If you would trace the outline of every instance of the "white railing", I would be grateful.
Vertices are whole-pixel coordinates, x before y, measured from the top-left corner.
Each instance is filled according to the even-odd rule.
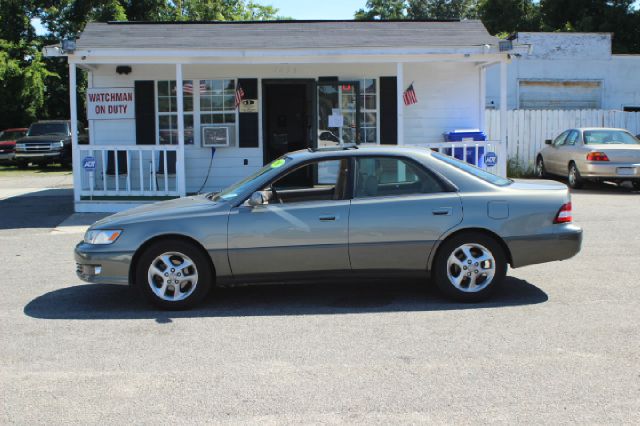
[[[146,145],[124,146],[117,145],[102,146],[80,145],[78,150],[81,168],[75,172],[81,174],[80,197],[87,197],[99,196],[132,197],[179,196],[177,173],[183,168],[178,165],[177,145]],[[95,160],[94,167],[84,168],[85,159],[90,163],[91,158]]]
[[[496,141],[465,141],[461,142],[423,143],[414,145],[426,148],[445,154],[474,165],[482,169],[501,176],[506,177],[507,170],[506,163],[506,151],[503,143]],[[490,153],[494,153],[496,162],[492,165],[492,158],[487,161],[487,154]],[[490,154],[488,157],[494,157]]]

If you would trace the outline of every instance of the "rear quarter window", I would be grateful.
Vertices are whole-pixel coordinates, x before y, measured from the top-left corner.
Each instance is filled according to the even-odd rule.
[[[477,178],[497,186],[509,186],[514,181],[491,173],[467,163],[434,151],[431,155],[435,158],[443,162],[453,166]]]

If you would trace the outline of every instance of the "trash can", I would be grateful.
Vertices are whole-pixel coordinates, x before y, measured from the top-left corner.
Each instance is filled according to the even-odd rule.
[[[478,129],[457,129],[455,130],[444,133],[445,142],[475,142],[486,141],[486,134]],[[476,165],[476,146],[470,146],[466,148],[467,163],[480,167],[484,167],[484,156],[485,146],[477,146],[477,157],[478,161]],[[464,148],[460,147],[461,148],[454,148],[453,156],[460,160],[464,160]],[[449,148],[444,150],[446,155],[451,155],[452,148]]]

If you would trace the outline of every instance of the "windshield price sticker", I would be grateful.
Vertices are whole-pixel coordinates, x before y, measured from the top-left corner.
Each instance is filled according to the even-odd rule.
[[[92,172],[95,171],[96,167],[96,160],[93,156],[88,156],[83,159],[82,166],[84,170],[88,172]]]
[[[490,167],[494,167],[497,163],[497,158],[498,160],[497,154],[494,152],[487,152],[485,155],[485,162],[486,166]]]

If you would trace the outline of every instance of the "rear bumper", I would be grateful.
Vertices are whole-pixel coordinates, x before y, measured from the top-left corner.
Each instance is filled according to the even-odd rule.
[[[580,175],[584,178],[618,179],[622,180],[627,179],[632,179],[636,178],[640,179],[640,163],[622,163],[600,162],[584,162],[579,168]]]
[[[121,284],[126,285],[129,283],[129,271],[133,253],[129,252],[105,252],[100,250],[104,247],[91,245],[81,242],[75,247],[74,254],[76,265],[76,275],[85,282],[95,283]]]
[[[511,253],[513,268],[554,261],[566,260],[576,255],[580,251],[583,237],[583,233],[581,228],[574,224],[566,224],[564,225],[553,225],[559,228],[553,233],[541,235],[509,238],[506,243]]]

